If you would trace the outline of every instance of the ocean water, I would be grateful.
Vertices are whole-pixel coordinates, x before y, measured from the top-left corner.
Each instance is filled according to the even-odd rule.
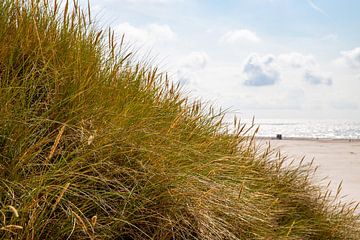
[[[255,119],[254,122],[256,126],[259,126],[259,131],[257,136],[264,137],[274,137],[278,134],[282,134],[283,138],[303,138],[346,139],[360,139],[360,120],[321,120],[299,119]],[[242,122],[249,124],[253,121],[251,120],[242,120]]]

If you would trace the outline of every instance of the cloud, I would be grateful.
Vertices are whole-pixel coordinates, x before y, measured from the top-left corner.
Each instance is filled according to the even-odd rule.
[[[209,60],[209,56],[204,52],[192,52],[181,61],[181,67],[193,70],[197,70],[205,68]]]
[[[311,8],[312,8],[316,11],[322,14],[323,15],[327,16],[326,12],[314,3],[313,0],[309,0],[307,1]]]
[[[191,83],[193,78],[193,74],[191,73],[192,72],[186,71],[183,69],[178,69],[176,72],[175,77],[176,81],[182,85],[187,85]]]
[[[360,47],[358,47],[351,50],[347,51],[345,51],[341,52],[342,56],[340,60],[341,61],[345,62],[347,65],[353,68],[360,68]]]
[[[239,30],[235,30],[229,31],[223,35],[220,39],[220,42],[228,43],[243,42],[243,41],[252,42],[256,43],[261,41],[260,39],[255,32],[253,32],[247,29],[237,29]]]
[[[278,60],[281,65],[290,66],[294,68],[305,68],[307,69],[316,67],[318,64],[314,56],[312,55],[306,55],[296,52],[291,52],[293,53],[283,54],[282,54],[278,56]]]
[[[282,54],[274,56],[272,55],[268,55],[260,56],[256,54],[253,54],[248,57],[244,65],[243,72],[246,76],[244,85],[249,86],[260,86],[273,85],[280,80],[280,76],[286,76],[288,80],[292,76],[299,76],[295,79],[302,79],[303,82],[313,85],[324,85],[331,86],[333,83],[333,79],[326,73],[322,71],[319,64],[313,55],[306,55],[296,52],[291,52],[293,53]],[[294,83],[293,79],[291,83]]]
[[[273,85],[280,80],[280,74],[276,66],[275,61],[275,57],[271,55],[261,56],[253,54],[249,56],[244,65],[243,72],[246,76],[246,81],[245,79],[244,85],[249,86],[264,86]]]
[[[135,41],[144,43],[148,43],[152,44],[156,42],[160,42],[167,41],[175,39],[176,36],[172,29],[167,25],[165,24],[149,24],[144,27],[136,27],[126,22],[120,24],[115,27],[115,31],[121,34],[125,34],[125,38],[131,41]]]
[[[279,65],[283,67],[289,67],[297,69],[301,71],[303,75],[303,79],[304,81],[313,85],[326,85],[330,86],[333,82],[332,78],[327,74],[323,73],[320,68],[320,64],[316,60],[316,58],[312,55],[306,55],[296,52],[291,52],[293,53],[283,54],[279,55],[276,59]]]
[[[176,77],[177,81],[183,85],[186,85],[191,83],[195,83],[196,77],[197,79],[196,72],[203,69],[207,66],[207,65],[209,61],[209,57],[207,53],[203,52],[192,52],[186,56],[182,59],[180,60],[179,64],[179,68],[176,73]]]
[[[333,84],[332,78],[320,72],[310,71],[312,70],[307,70],[304,75],[304,80],[309,83],[313,85],[327,85],[329,86]]]

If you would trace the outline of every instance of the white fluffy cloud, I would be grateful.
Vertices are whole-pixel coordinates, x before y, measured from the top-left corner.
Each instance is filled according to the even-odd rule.
[[[285,67],[291,67],[300,70],[302,73],[304,81],[312,85],[328,85],[328,86],[332,85],[333,81],[331,77],[328,73],[325,73],[321,70],[320,65],[316,60],[316,58],[312,55],[306,55],[296,52],[286,54],[282,54],[278,56],[277,60],[279,64]]]
[[[360,47],[358,47],[351,50],[347,51],[345,51],[341,52],[342,56],[341,60],[343,61],[351,67],[354,68],[360,68]]]
[[[177,76],[177,80],[182,84],[188,84],[193,81],[196,77],[196,72],[205,68],[209,61],[209,57],[207,53],[203,52],[191,52],[191,53],[180,60],[179,65],[179,69],[178,69],[176,74]]]
[[[299,73],[304,83],[315,85],[325,85],[329,86],[332,85],[333,81],[330,75],[322,71],[319,64],[316,60],[314,56],[301,54],[296,52],[285,54],[281,54],[276,56],[268,55],[261,56],[257,54],[251,54],[245,62],[243,69],[243,74],[246,76],[244,85],[249,86],[266,86],[273,85],[280,80],[280,77],[284,72]]]
[[[193,52],[189,54],[189,55],[182,59],[181,63],[181,67],[187,68],[193,70],[197,70],[205,68],[209,60],[209,56],[204,52]]]
[[[306,70],[306,71],[304,74],[304,80],[309,83],[313,85],[319,85],[323,84],[324,85],[332,85],[333,81],[332,82],[332,78],[325,74],[321,72],[316,71]]]
[[[115,27],[115,31],[120,34],[125,34],[125,38],[128,40],[133,41],[144,43],[149,43],[151,44],[155,42],[167,41],[175,39],[176,36],[172,29],[168,25],[164,24],[150,24],[143,27],[136,27],[126,22],[120,24]]]
[[[247,29],[236,29],[238,30],[234,30],[226,32],[220,39],[220,42],[230,43],[241,42],[245,42],[243,41],[250,42],[258,42],[262,41],[260,39],[255,32],[253,32]]]
[[[293,53],[283,54],[282,54],[278,56],[278,60],[281,65],[290,66],[294,68],[304,68],[308,69],[318,67],[318,64],[314,56],[312,55],[306,55],[296,52],[291,52]]]
[[[243,72],[246,76],[246,81],[245,79],[244,85],[249,86],[261,86],[272,85],[276,83],[276,82],[280,80],[280,74],[277,68],[275,61],[275,57],[271,55],[261,56],[257,54],[251,54],[245,62]]]

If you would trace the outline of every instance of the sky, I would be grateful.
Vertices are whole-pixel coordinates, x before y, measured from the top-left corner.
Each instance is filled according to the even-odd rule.
[[[180,83],[184,91],[193,98],[197,98],[245,118],[294,118],[317,119],[349,119],[360,120],[360,1],[356,0],[90,0],[93,16],[101,28],[111,26],[119,37],[125,33],[125,41],[136,51],[140,58],[144,56],[169,74],[171,80]]]

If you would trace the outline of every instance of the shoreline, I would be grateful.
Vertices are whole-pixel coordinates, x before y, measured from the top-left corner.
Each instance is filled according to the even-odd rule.
[[[279,139],[275,137],[258,136],[254,138],[257,140],[264,140],[279,141],[283,141],[281,140],[288,141],[286,140],[293,141],[316,141],[333,142],[360,142],[360,139],[358,138],[321,138],[303,137],[282,137],[282,139]]]

